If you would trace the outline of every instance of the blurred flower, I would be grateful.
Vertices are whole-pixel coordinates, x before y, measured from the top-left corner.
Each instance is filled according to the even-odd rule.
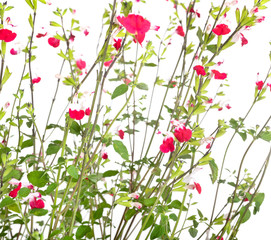
[[[176,30],[176,33],[181,36],[184,37],[185,35],[184,30],[183,32],[183,27],[182,26],[178,26]]]
[[[137,42],[141,44],[143,41],[145,37],[146,31],[147,33],[150,29],[150,25],[151,26],[150,22],[142,17],[143,16],[132,14],[130,14],[126,17],[122,16],[118,16],[117,19],[121,25],[122,24],[125,27],[128,32],[135,35],[135,40],[136,38]]]
[[[13,198],[17,197],[18,192],[21,188],[22,184],[21,181],[18,185],[18,187],[17,187],[9,193],[9,196]]]
[[[6,42],[10,42],[14,40],[16,38],[17,34],[12,32],[13,31],[11,31],[7,29],[0,29],[0,40],[2,40]]]
[[[80,120],[84,117],[85,113],[84,110],[75,110],[77,109],[71,110],[73,109],[69,108],[69,114],[70,118],[78,120]]]
[[[137,208],[140,209],[142,208],[142,204],[138,202],[131,202],[131,204],[132,206]]]
[[[128,194],[128,197],[135,198],[133,199],[138,199],[139,198],[139,194],[134,192],[135,193]]]
[[[212,30],[213,32],[214,33],[219,36],[222,35],[228,35],[226,34],[230,33],[231,30],[229,29],[227,25],[223,24],[219,24]]]
[[[48,38],[48,41],[49,45],[55,48],[57,48],[60,44],[60,40],[53,37],[49,37],[51,38]]]
[[[193,68],[196,72],[198,76],[200,75],[205,76],[206,74],[206,73],[203,66],[199,65],[194,66]]]
[[[213,74],[214,75],[214,79],[223,80],[226,78],[227,78],[227,74],[225,73],[220,73],[219,71],[215,70],[211,70],[212,74],[211,73],[211,78]]]
[[[160,151],[164,153],[173,152],[175,149],[174,143],[174,139],[172,135],[173,134],[167,134],[167,136],[163,139],[163,143],[160,146]]]
[[[42,80],[41,79],[40,77],[36,77],[38,78],[33,78],[32,80],[32,84],[38,83]]]
[[[262,90],[263,86],[264,86],[264,82],[262,81],[257,81],[256,83],[256,87],[257,85],[258,90]]]
[[[108,159],[108,153],[107,153],[105,144],[103,144],[101,152],[101,156],[103,160],[104,158],[104,160]]]
[[[47,32],[43,34],[42,33],[38,33],[36,36],[37,38],[41,38],[46,36],[47,34]]]
[[[114,48],[118,51],[121,47],[121,45],[122,39],[119,38],[118,40],[114,39],[114,42],[116,43],[113,44]]]
[[[85,68],[86,68],[86,62],[81,59],[77,59],[79,60],[76,60],[76,64],[79,69],[82,70]]]
[[[192,136],[192,131],[189,129],[185,127],[185,125],[177,127],[174,130],[174,135],[180,143],[181,142],[185,142],[189,141]]]
[[[91,110],[88,106],[88,108],[86,108],[85,113],[85,115],[89,116],[91,112]]]

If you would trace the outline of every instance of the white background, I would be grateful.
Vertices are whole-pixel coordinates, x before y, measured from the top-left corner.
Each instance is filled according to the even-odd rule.
[[[224,91],[228,94],[225,99],[230,103],[233,109],[222,111],[210,116],[205,123],[208,129],[208,120],[212,124],[214,119],[226,117],[226,119],[243,117],[250,105],[253,99],[255,83],[259,71],[259,80],[264,80],[270,64],[269,57],[271,34],[270,30],[271,22],[270,16],[271,10],[267,9],[258,14],[266,16],[265,21],[243,33],[248,40],[248,45],[241,47],[241,41],[237,43],[231,48],[216,59],[224,62],[220,69],[223,73],[227,71],[230,87]],[[45,31],[53,35],[57,29],[49,27],[49,20],[57,20],[50,12],[58,7],[62,8],[69,7],[76,9],[76,14],[74,18],[80,19],[80,25],[89,27],[90,34],[87,38],[82,34],[76,33],[75,45],[77,56],[85,60],[89,67],[95,58],[96,46],[101,27],[101,18],[105,6],[108,1],[64,1],[53,1],[51,6],[42,6],[42,10],[37,12],[37,22],[39,27],[45,27]],[[35,39],[35,43],[40,47],[38,58],[33,64],[34,73],[42,78],[41,82],[35,86],[36,106],[43,106],[36,113],[39,121],[43,124],[44,120],[41,116],[44,112],[48,112],[49,105],[56,82],[55,74],[58,73],[61,63],[55,54],[60,50],[48,47],[47,38],[41,39]],[[261,190],[267,195],[259,213],[251,218],[240,230],[239,239],[267,239],[270,225],[270,212],[271,192],[270,188],[271,172],[269,167]],[[173,15],[173,4],[164,0],[148,0],[146,4],[135,2],[133,12],[140,14],[153,24],[161,27],[158,33],[162,35],[166,28],[169,14]],[[24,1],[15,1],[9,0],[9,4],[15,7],[10,13],[13,24],[17,26],[14,31],[18,33],[17,41],[25,42],[27,37],[31,32],[27,21],[29,8]],[[0,99],[1,104],[7,100],[12,101],[12,95],[16,88],[15,82],[19,79],[21,72],[23,59],[22,55],[8,57],[6,62],[13,62],[9,66],[13,75],[4,87],[5,98],[1,94]],[[270,144],[260,141],[250,151],[245,165],[254,176],[266,157]],[[257,124],[262,125],[270,114],[270,93],[269,88],[266,93],[267,99],[256,104],[256,108],[251,114],[245,123],[247,127],[253,127]],[[233,169],[238,166],[249,140],[244,146],[237,136],[229,153],[227,167]],[[176,59],[176,49],[180,50],[179,41],[179,36],[175,35],[172,38],[172,45],[166,56],[168,65],[164,65],[161,69],[161,75],[169,77],[173,69],[173,64]],[[213,197],[214,187],[209,185],[206,180],[206,185],[202,184],[202,194],[195,199],[199,202],[205,202],[199,206],[206,206],[206,214],[208,218]],[[220,166],[226,143],[223,139],[218,139],[212,155]],[[205,1],[194,8],[201,12],[201,18],[195,20],[195,25],[204,23],[211,1]],[[61,96],[68,96],[69,92],[65,86],[61,86]],[[240,10],[245,2],[249,10],[252,8],[251,1],[240,1]],[[154,37],[155,31],[146,34],[146,41]],[[209,172],[207,171],[201,174],[202,180],[208,179]],[[153,83],[153,73],[141,80],[147,82],[149,78]],[[235,18],[230,18],[229,26],[235,26]],[[51,121],[56,121],[60,115],[54,114]],[[28,83],[24,83],[24,87],[28,89]],[[63,104],[56,112],[63,109]],[[184,12],[180,11],[181,19]],[[91,78],[96,78],[94,73]],[[64,42],[60,47],[64,48]]]

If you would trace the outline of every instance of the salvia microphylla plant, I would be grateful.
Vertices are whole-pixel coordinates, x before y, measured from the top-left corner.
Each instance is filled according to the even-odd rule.
[[[166,27],[162,28],[135,9],[144,9],[145,0],[124,1],[111,0],[103,12],[101,33],[92,32],[92,28],[101,21],[89,22],[89,27],[81,26],[78,18],[76,10],[68,7],[63,9],[58,8],[56,3],[43,0],[24,0],[24,10],[5,1],[0,4],[1,27],[0,31],[1,49],[0,94],[1,98],[0,153],[1,169],[0,204],[1,218],[0,233],[1,239],[122,239],[230,239],[237,239],[240,226],[260,210],[265,195],[259,190],[269,161],[270,153],[263,159],[258,160],[255,168],[258,172],[252,175],[244,167],[246,158],[256,140],[264,144],[271,141],[271,132],[268,125],[271,115],[263,124],[247,128],[246,120],[271,86],[269,69],[264,80],[255,80],[255,94],[251,99],[246,115],[235,118],[221,119],[221,112],[231,115],[231,106],[223,91],[230,81],[230,69],[223,68],[222,55],[231,48],[245,48],[248,43],[245,32],[252,31],[265,20],[264,11],[269,0],[247,1],[242,5],[236,1],[183,1],[174,0],[162,2],[171,6],[172,12]],[[44,56],[38,56],[39,44],[50,55],[49,60],[59,67],[54,84],[42,91],[48,90],[46,104],[37,104],[39,97],[36,93],[51,69],[42,65],[43,69],[35,70]],[[76,51],[76,42],[83,38],[90,39],[96,34],[98,43],[84,46],[85,51],[89,48],[97,52],[95,56],[87,57]],[[232,159],[226,155],[236,137],[247,142],[240,158]],[[206,172],[208,182],[213,183],[214,191],[209,191],[198,176]],[[51,12],[44,26],[39,27],[39,14],[47,10]],[[202,207],[204,190],[210,195],[209,208]],[[14,12],[18,14],[23,11],[24,23],[13,22]],[[237,168],[225,169],[232,160],[239,163]],[[12,73],[9,68],[14,61],[17,65]],[[18,89],[10,93],[11,83]],[[205,121],[210,114],[213,121]],[[219,155],[211,154],[219,148]],[[23,28],[24,36],[20,28],[20,23]],[[209,9],[205,13],[200,9]],[[12,77],[18,72],[18,78]],[[45,128],[40,122],[45,121]],[[6,101],[8,93],[11,97]]]

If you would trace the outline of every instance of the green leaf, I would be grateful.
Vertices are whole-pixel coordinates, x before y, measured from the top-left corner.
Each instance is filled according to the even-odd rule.
[[[8,67],[6,67],[5,70],[4,75],[2,81],[2,85],[9,79],[12,73],[10,73]]]
[[[6,53],[6,42],[4,41],[2,41],[1,44],[2,55],[5,55]]]
[[[212,175],[211,173],[211,178],[213,185],[217,179],[218,175],[218,168],[214,160],[211,160],[209,163],[209,165],[211,169]]]
[[[31,14],[30,13],[28,20],[31,27],[33,30],[34,25],[33,24],[33,19]]]
[[[25,0],[28,5],[34,10],[34,7],[31,1],[32,0]]]
[[[11,198],[11,197],[7,197],[3,199],[0,204],[0,208],[1,208],[11,205],[15,203],[14,199]]]
[[[48,195],[52,193],[56,188],[58,185],[57,183],[53,183],[49,185],[45,191],[46,194]]]
[[[208,50],[214,54],[215,52],[216,54],[217,46],[216,44],[212,44],[214,45],[209,45],[207,46],[207,50]]]
[[[48,182],[49,180],[49,176],[46,172],[40,171],[34,171],[29,173],[28,173],[27,177],[30,183],[40,188],[45,186]]]
[[[62,50],[61,50],[59,54],[58,52],[58,55],[66,60],[68,60],[68,57],[64,54]]]
[[[59,142],[54,141],[56,143],[50,143],[46,151],[46,154],[49,155],[55,154],[60,150],[61,146],[61,145],[57,143]]]
[[[268,142],[270,142],[271,140],[271,131],[264,131],[266,132],[262,132],[259,134],[259,138],[260,138]]]
[[[180,209],[182,204],[179,200],[175,200],[171,202],[170,205],[168,205],[169,208]],[[187,209],[184,205],[183,207],[183,211],[187,211]]]
[[[153,198],[148,198],[143,200],[143,204],[146,206],[153,206],[157,198],[158,197],[151,197]]]
[[[153,223],[154,221],[154,214],[152,213],[149,218],[143,229],[143,231],[150,227]],[[147,217],[147,215],[143,217],[142,220],[142,226],[145,221]]]
[[[72,176],[74,179],[78,179],[79,175],[78,176],[78,171],[74,165],[70,165],[67,169],[67,171],[71,177]]]
[[[115,89],[111,97],[111,99],[113,99],[121,95],[122,95],[128,91],[128,86],[126,84],[122,84],[117,87]]]
[[[154,239],[158,238],[162,236],[164,232],[163,227],[160,225],[158,225],[156,224],[150,236],[150,238],[151,240]]]
[[[22,197],[27,197],[29,194],[31,190],[28,188],[24,187],[20,189],[18,193],[19,196]]]
[[[61,27],[61,25],[53,21],[50,21],[50,26],[59,27]]]
[[[91,232],[91,230],[90,226],[84,225],[80,225],[82,226],[79,226],[76,232],[76,239],[80,239],[84,237],[84,235],[85,237],[87,233]]]
[[[34,208],[32,209],[31,209],[29,213],[31,214],[29,215],[42,216],[43,216],[47,214],[48,212],[48,210],[44,209]]]
[[[199,165],[203,165],[207,164],[212,160],[214,159],[210,157],[210,154],[212,153],[208,153],[208,154],[199,160]]]
[[[21,146],[21,150],[22,149],[33,146],[33,139],[27,139],[29,140],[24,141]]]
[[[41,3],[46,4],[46,1],[44,0],[39,0]]]
[[[139,83],[135,86],[139,89],[144,90],[148,90],[148,85],[144,83]]]
[[[34,9],[36,10],[37,8],[37,0],[33,0]]]
[[[248,208],[245,214],[244,216],[245,209],[246,211],[246,206],[243,206],[240,211],[240,217],[242,217],[242,223],[246,222],[250,218],[251,214],[250,210]]]
[[[189,230],[189,234],[190,234],[192,238],[195,238],[198,232],[199,231],[195,228],[191,227]]]
[[[255,202],[255,206],[253,212],[254,216],[258,211],[259,213],[260,207],[261,205],[264,200],[265,196],[265,194],[263,193],[258,193],[255,197],[253,201]]]
[[[93,217],[96,221],[96,219],[100,219],[102,216],[103,212],[103,208],[99,208],[95,211],[94,212]]]
[[[129,160],[129,156],[126,146],[121,142],[123,141],[115,140],[113,142],[113,147],[114,149],[123,159],[128,161]]]
[[[126,221],[127,221],[133,217],[137,212],[133,207],[132,209],[128,209],[126,213],[125,212],[125,217],[124,217]]]
[[[103,173],[103,177],[111,177],[116,175],[120,172],[116,170],[109,170]]]
[[[203,43],[203,33],[200,27],[198,27],[197,36],[198,37],[201,44]]]

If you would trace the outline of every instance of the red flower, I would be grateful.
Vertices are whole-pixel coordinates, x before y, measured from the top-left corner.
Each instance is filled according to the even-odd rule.
[[[19,190],[21,189],[22,183],[20,182],[17,188],[16,188],[9,193],[9,196],[13,198],[15,198],[17,195]]]
[[[14,40],[16,38],[17,34],[12,32],[13,31],[11,31],[7,29],[0,29],[0,40],[2,40],[6,42],[10,42]]]
[[[183,27],[182,26],[178,26],[176,30],[176,33],[181,36],[184,37],[185,35],[184,30],[183,32]]]
[[[175,127],[174,135],[180,143],[181,142],[185,142],[189,141],[192,136],[192,132],[189,128],[188,130],[185,126],[180,126],[176,128]]]
[[[91,111],[92,110],[88,107],[85,111],[85,115],[89,116]]]
[[[142,17],[143,16],[132,14],[130,14],[126,17],[122,16],[118,16],[117,19],[126,29],[128,32],[135,35],[135,39],[141,44],[143,41],[145,37],[145,33],[149,31],[151,26],[150,22]]]
[[[89,32],[86,28],[84,31],[84,35],[86,36],[90,33]]]
[[[47,31],[45,34],[39,33],[35,36],[38,38],[45,37],[47,35]]]
[[[10,54],[13,55],[17,55],[18,53],[18,51],[14,50],[14,49],[13,47],[10,51]]]
[[[218,236],[216,239],[223,240],[224,240],[223,237]]]
[[[86,62],[80,59],[76,61],[76,64],[79,69],[82,70],[85,68],[86,68]]]
[[[227,109],[231,109],[231,107],[228,103],[226,106]]]
[[[48,41],[49,45],[55,48],[57,48],[60,44],[60,40],[53,37],[49,38]]]
[[[206,145],[206,149],[210,149],[211,145],[211,143],[209,143]]]
[[[32,84],[39,83],[41,79],[42,78],[39,77],[32,79]]]
[[[85,113],[84,110],[78,110],[80,111],[76,110],[73,110],[69,109],[69,114],[70,118],[78,120],[80,120],[84,117]]]
[[[223,107],[221,107],[217,109],[219,110],[217,111],[222,111],[223,109]]]
[[[160,151],[164,153],[168,153],[169,151],[172,152],[175,150],[174,141],[173,137],[171,136],[167,136],[163,139],[163,143],[160,146]]]
[[[34,198],[29,201],[29,202],[31,209],[36,208],[37,208],[41,209],[45,207],[45,205],[42,199],[38,199],[37,201],[36,197],[32,197]]]
[[[189,12],[191,13],[195,13],[193,14],[197,15],[198,18],[200,18],[200,13],[199,13],[192,8],[191,8]]]
[[[270,87],[270,92],[271,90],[271,84],[270,83],[266,83],[268,84],[266,85]]]
[[[219,36],[221,35],[225,35],[229,33],[230,33],[231,30],[229,29],[227,25],[223,24],[219,24],[212,30],[213,32],[214,33]]]
[[[258,89],[258,90],[262,90],[264,83],[263,81],[258,81],[257,80],[256,85]]]
[[[110,61],[104,62],[104,66],[107,67],[109,67],[113,61],[113,57]]]
[[[124,131],[122,130],[118,130],[118,134],[121,139],[124,139]]]
[[[205,76],[206,74],[206,73],[203,66],[199,65],[196,65],[196,67],[195,65],[193,69],[197,72],[197,75],[200,75]]]
[[[241,37],[241,46],[243,46],[247,44],[248,44],[248,40],[246,39],[242,33],[240,33]]]
[[[216,79],[223,80],[226,78],[227,78],[227,74],[225,73],[220,73],[219,71],[215,70],[211,70],[214,75],[215,80]]]
[[[201,194],[202,189],[201,188],[200,184],[195,182],[194,181],[194,185],[199,194]]]
[[[114,43],[115,42],[113,45],[117,51],[120,49],[121,45],[122,39],[117,39],[119,40],[114,39]]]
[[[74,35],[71,33],[70,32],[69,41],[74,42],[75,36],[76,35]]]
[[[261,17],[256,17],[258,18],[254,21],[257,23],[260,23],[265,20],[265,16],[259,16]]]

